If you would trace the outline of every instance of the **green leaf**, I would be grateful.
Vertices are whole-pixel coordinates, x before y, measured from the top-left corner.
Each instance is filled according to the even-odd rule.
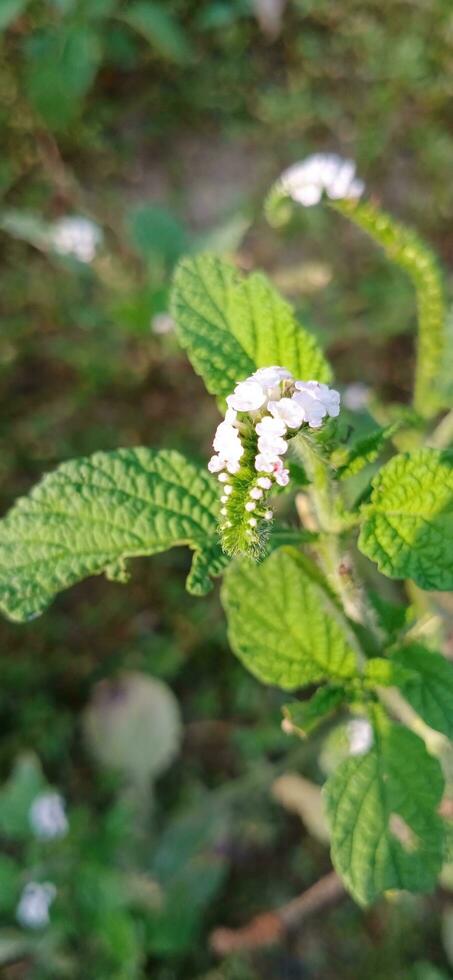
[[[345,701],[345,688],[327,685],[318,689],[312,697],[305,701],[299,701],[283,706],[283,713],[286,724],[285,729],[288,733],[295,733],[304,738],[314,730]]]
[[[0,8],[0,31],[5,30],[16,19],[24,12],[28,4],[29,0],[2,0]]]
[[[445,657],[419,644],[413,643],[402,647],[392,654],[391,662],[404,671],[405,675],[398,684],[404,697],[428,726],[446,735],[449,739],[453,739],[453,666]]]
[[[292,690],[300,686],[330,678],[343,679],[354,676],[356,669],[355,640],[344,619],[314,567],[294,549],[283,548],[273,552],[261,565],[247,561],[233,563],[227,571],[222,592],[222,599],[228,620],[230,642],[233,650],[251,672],[264,683],[276,685],[286,690]]]
[[[334,865],[353,897],[361,904],[369,904],[382,893],[391,889],[405,889],[416,892],[432,890],[442,864],[443,850],[443,822],[436,812],[442,796],[444,782],[439,762],[428,754],[423,741],[407,729],[388,723],[385,731],[377,733],[374,747],[364,755],[353,757],[343,762],[326,783],[325,795],[332,836],[332,857]]]
[[[156,554],[174,546],[186,544],[204,557],[199,559],[190,581],[195,582],[196,595],[208,589],[208,573],[216,574],[221,564],[215,549],[217,537],[218,492],[216,482],[204,469],[189,462],[177,452],[135,448],[103,453],[65,463],[42,480],[28,496],[20,499],[0,524],[0,607],[9,618],[18,621],[30,619],[42,612],[58,592],[91,575],[119,569],[118,563],[135,556]]]
[[[27,57],[28,61],[26,85],[30,101],[51,128],[57,131],[66,127],[78,112],[81,101],[92,84],[101,59],[101,48],[98,36],[93,30],[83,27],[73,26],[65,32],[54,29],[39,32],[27,40]]]
[[[398,579],[411,578],[423,589],[453,590],[453,453],[424,449],[413,453],[397,455],[379,471],[373,482],[373,490],[370,503],[363,509],[364,519],[359,540],[359,548],[368,557],[376,562],[380,571],[390,577]]]
[[[193,52],[185,33],[178,22],[166,8],[163,3],[154,2],[154,0],[140,0],[135,3],[129,3],[127,9],[117,15],[120,20],[127,24],[145,38],[154,49],[164,58],[179,63],[184,63],[191,59]]]
[[[333,455],[331,463],[338,468],[336,474],[340,481],[355,475],[367,465],[376,460],[388,440],[392,437],[399,427],[399,423],[392,424],[375,430],[366,436],[356,441],[351,447],[337,450]]]
[[[386,658],[377,657],[373,657],[366,663],[363,675],[363,681],[366,687],[373,688],[377,686],[385,687],[394,686],[400,687],[413,676],[409,666],[405,666]]]
[[[330,370],[313,337],[298,324],[290,307],[273,288],[264,275],[254,274],[244,280],[231,264],[211,255],[203,255],[183,260],[176,271],[172,295],[172,313],[176,323],[180,343],[187,352],[195,371],[202,377],[209,392],[221,398],[230,393],[236,383],[260,367],[279,364],[289,369],[296,377],[326,381],[330,380]]]

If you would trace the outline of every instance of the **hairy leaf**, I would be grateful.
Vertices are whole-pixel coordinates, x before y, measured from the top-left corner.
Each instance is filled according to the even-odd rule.
[[[380,571],[392,578],[412,578],[421,588],[446,590],[453,589],[453,453],[424,449],[410,454],[401,454],[395,457],[380,470],[373,482],[373,490],[370,503],[363,511],[365,517],[359,540],[359,547],[364,554],[377,563]]]
[[[407,729],[388,723],[385,731],[376,733],[375,746],[364,755],[353,757],[343,762],[327,782],[325,789],[328,816],[332,834],[332,859],[348,890],[360,904],[369,904],[380,894],[391,889],[406,889],[412,891],[426,891],[433,888],[442,864],[443,848],[442,820],[436,812],[442,796],[444,782],[439,762],[429,755],[421,739]]]
[[[186,544],[201,554],[191,575],[191,582],[197,595],[207,590],[209,573],[217,574],[222,563],[216,547],[216,527],[218,507],[218,494],[215,480],[203,469],[189,462],[177,452],[135,448],[103,453],[65,463],[46,477],[25,497],[18,500],[7,516],[0,522],[0,608],[13,620],[24,621],[42,612],[58,592],[88,576],[108,570],[111,577],[124,576],[124,560],[134,556],[155,554],[177,545]]]
[[[274,551],[260,566],[247,560],[232,564],[227,572],[222,593],[222,598],[228,620],[230,642],[233,650],[251,672],[262,681],[289,690],[330,677],[344,679],[354,675],[356,668],[355,642],[342,615],[319,577],[315,568],[293,548],[282,548]]]
[[[229,394],[236,383],[252,373],[256,368],[276,364],[284,365],[298,378],[330,380],[330,369],[314,339],[298,324],[290,307],[280,296],[262,274],[254,274],[245,280],[232,265],[214,256],[206,254],[182,260],[176,272],[172,298],[172,310],[181,344],[186,350],[196,372],[201,375],[209,392],[219,397]]]
[[[332,459],[333,466],[337,466],[337,477],[342,480],[355,475],[378,457],[386,443],[398,429],[399,423],[392,424],[375,430],[357,441],[350,448],[337,450]]]
[[[392,655],[391,662],[405,671],[405,677],[398,685],[403,695],[426,724],[450,738],[453,739],[453,665],[443,656],[417,643],[413,643],[402,647]]]

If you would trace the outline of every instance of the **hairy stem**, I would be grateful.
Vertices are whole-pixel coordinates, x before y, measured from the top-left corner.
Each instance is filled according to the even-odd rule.
[[[435,383],[440,371],[445,343],[444,327],[445,321],[445,309],[442,282],[435,256],[413,231],[397,222],[371,202],[359,203],[353,201],[343,200],[330,204],[334,209],[347,217],[380,244],[389,258],[407,272],[415,288],[418,313],[418,335],[413,404],[418,414],[427,419],[432,418],[440,408]]]

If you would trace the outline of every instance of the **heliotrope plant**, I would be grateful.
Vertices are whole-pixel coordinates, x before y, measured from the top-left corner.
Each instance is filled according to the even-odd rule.
[[[294,205],[325,204],[365,230],[410,277],[415,287],[419,316],[413,407],[369,403],[377,424],[361,439],[342,422],[339,393],[331,385],[331,369],[315,339],[298,322],[290,306],[260,272],[244,277],[232,264],[210,254],[183,259],[173,280],[172,311],[180,342],[225,416],[214,433],[212,459],[201,466],[170,450],[123,449],[65,463],[16,504],[0,524],[0,606],[10,619],[23,622],[41,613],[59,591],[90,575],[105,572],[110,579],[126,580],[128,559],[185,544],[195,552],[186,587],[197,596],[208,591],[215,576],[224,575],[222,593],[232,650],[258,679],[294,694],[284,709],[284,731],[302,738],[335,712],[349,712],[367,720],[369,734],[326,780],[325,795],[334,864],[356,901],[366,904],[390,889],[431,890],[449,853],[451,788],[445,773],[452,772],[450,740],[453,736],[453,667],[441,653],[446,631],[433,590],[453,589],[453,414],[449,384],[445,385],[445,313],[441,279],[433,255],[417,237],[364,198],[365,190],[352,162],[318,154],[284,172],[265,202],[268,218],[275,226],[289,218]],[[388,579],[407,583],[388,588],[371,563]],[[362,470],[364,479],[355,499],[353,481]],[[300,524],[287,519],[294,499]]]

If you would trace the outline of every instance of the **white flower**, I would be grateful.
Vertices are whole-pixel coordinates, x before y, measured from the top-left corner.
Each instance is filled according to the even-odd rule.
[[[56,886],[49,882],[40,883],[30,882],[23,889],[16,912],[17,919],[22,926],[35,929],[44,928],[49,922],[49,908],[56,895]]]
[[[213,442],[213,446],[222,460],[224,460],[230,472],[232,472],[230,466],[236,467],[244,451],[240,439],[238,431],[233,425],[225,420],[218,425]]]
[[[165,312],[161,312],[153,315],[151,322],[151,330],[157,335],[165,335],[172,332],[175,328],[175,322],[171,315]]]
[[[251,377],[254,380],[258,381],[261,386],[265,388],[272,388],[280,384],[281,381],[287,379],[292,379],[292,374],[286,369],[280,366],[272,366],[258,369]]]
[[[359,412],[365,409],[369,401],[370,395],[370,390],[368,386],[361,382],[355,382],[347,386],[343,393],[343,403],[346,408],[354,412]]]
[[[288,428],[299,429],[304,419],[304,415],[302,407],[292,398],[284,397],[278,401],[269,401],[268,405],[268,409],[275,419],[281,419]]]
[[[318,428],[327,414],[332,417],[337,417],[340,410],[340,394],[335,390],[322,383],[314,381],[296,381],[295,386],[297,390],[293,397],[303,410],[305,418],[311,428]]]
[[[295,388],[301,391],[308,390],[312,392],[315,398],[322,402],[328,414],[332,417],[338,417],[340,410],[340,393],[334,389],[330,389],[326,384],[315,381],[310,381],[306,382],[295,382]]]
[[[283,436],[286,432],[286,424],[281,418],[274,418],[270,415],[263,417],[261,421],[256,424],[255,429],[258,435],[265,436]]]
[[[349,755],[358,755],[365,754],[373,744],[373,732],[370,722],[364,718],[355,718],[347,723],[347,733],[349,744]]]
[[[257,485],[263,489],[266,490],[270,489],[272,485],[272,481],[267,477],[259,477],[257,480]]]
[[[229,407],[237,411],[254,411],[262,407],[266,400],[266,394],[261,384],[252,378],[250,378],[236,385],[233,394],[227,397],[227,403]]]
[[[267,473],[274,473],[274,467],[279,457],[272,457],[263,453],[259,453],[255,458],[255,468],[258,472]]]
[[[247,512],[251,512],[255,509],[256,505],[254,501],[247,501],[245,505],[245,509]]]
[[[305,206],[310,206],[318,204],[324,191],[332,200],[343,199],[357,199],[364,193],[364,183],[356,177],[356,164],[350,160],[346,160],[335,154],[314,154],[288,168],[281,176],[279,183],[281,189],[295,201]]]
[[[277,469],[274,474],[276,482],[281,486],[284,487],[288,485],[290,479],[290,475],[289,470],[283,467],[283,465]]]
[[[250,491],[250,497],[254,500],[259,500],[263,495],[263,489],[262,489],[258,487],[253,487]]]
[[[102,231],[94,222],[84,217],[74,216],[63,218],[53,224],[51,231],[50,244],[59,255],[72,255],[80,261],[89,264],[94,258],[97,250],[102,240]]]
[[[209,472],[214,473],[218,473],[222,471],[225,467],[225,463],[223,459],[218,455],[213,455],[210,459],[208,463],[208,468]]]
[[[258,447],[259,453],[272,457],[279,456],[285,453],[288,447],[288,443],[282,438],[271,433],[262,435],[258,439]]]
[[[41,794],[35,798],[30,808],[29,815],[30,823],[33,831],[38,838],[44,840],[48,840],[64,836],[67,832],[68,828],[68,823],[65,811],[65,805],[62,796],[56,792],[48,792]]]

